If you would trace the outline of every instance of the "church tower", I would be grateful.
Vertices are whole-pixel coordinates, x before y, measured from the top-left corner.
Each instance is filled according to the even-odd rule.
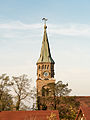
[[[42,93],[42,87],[48,84],[49,83],[55,83],[54,74],[54,65],[55,63],[51,56],[49,44],[47,34],[46,28],[47,30],[46,21],[48,19],[43,18],[44,22],[45,22],[44,25],[44,33],[43,38],[41,51],[40,56],[37,62],[37,82],[36,80],[37,88],[37,96],[39,97],[43,96]]]

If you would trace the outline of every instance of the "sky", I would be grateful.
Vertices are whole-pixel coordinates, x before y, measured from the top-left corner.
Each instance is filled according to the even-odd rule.
[[[65,83],[68,83],[68,87],[72,89],[71,95],[88,96],[90,95],[90,0],[0,0],[0,74],[7,73],[7,75],[14,76],[18,76],[23,74],[27,74],[32,80],[34,85],[36,84],[36,80],[37,76],[36,77],[37,70],[36,63],[40,55],[41,45],[42,45],[43,33],[43,24],[44,26],[42,19],[44,17],[48,19],[47,24],[47,31],[50,47],[52,58],[54,59],[55,63],[55,77],[56,81],[62,80],[64,84]]]

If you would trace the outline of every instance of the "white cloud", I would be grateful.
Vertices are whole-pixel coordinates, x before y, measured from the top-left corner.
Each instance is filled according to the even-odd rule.
[[[26,24],[19,21],[11,21],[13,22],[1,23],[0,24],[0,34],[1,38],[21,38],[19,37],[23,38],[22,37],[26,38],[28,35],[28,38],[32,36],[32,37],[36,36],[40,34],[41,36],[41,32],[43,29],[43,24]],[[90,37],[90,25],[86,24],[61,24],[57,25],[53,24],[48,24],[48,30],[49,34],[53,36],[53,35],[57,35],[70,36],[81,36]]]
[[[0,29],[4,29],[15,30],[28,30],[37,29],[41,27],[41,24],[25,24],[19,21],[15,21],[17,22],[4,23],[1,23],[0,25]]]
[[[15,39],[19,40],[22,39],[22,40],[29,39],[33,37],[39,36],[38,35],[38,31],[40,31],[40,28],[43,26],[40,24],[25,24],[19,21],[14,22],[2,23],[0,23],[0,38],[1,40],[10,38],[11,39]]]
[[[62,25],[50,25],[49,32],[50,30],[50,33],[59,35],[63,35],[74,36],[89,36],[90,38],[90,25],[86,24],[66,24]]]

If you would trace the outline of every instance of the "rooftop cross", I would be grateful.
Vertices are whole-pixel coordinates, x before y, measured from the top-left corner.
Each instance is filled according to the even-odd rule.
[[[43,20],[45,25],[46,25],[46,21],[49,20],[45,18],[41,19]]]

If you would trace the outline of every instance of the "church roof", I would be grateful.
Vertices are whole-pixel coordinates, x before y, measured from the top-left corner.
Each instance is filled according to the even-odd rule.
[[[44,34],[43,38],[41,51],[40,56],[37,62],[38,63],[39,63],[45,62],[54,63],[54,61],[51,56],[49,44],[46,30],[47,27],[45,23],[44,28]]]
[[[55,120],[53,119],[58,120],[59,120],[59,114],[57,110],[50,111],[48,110],[41,110],[37,111],[4,111],[0,112],[0,120]]]
[[[90,120],[90,107],[82,106],[80,106],[80,108],[75,120],[78,120],[79,116],[81,116],[81,114],[82,114],[85,120]]]
[[[76,96],[76,99],[81,103],[79,104],[86,107],[90,107],[90,96]]]

